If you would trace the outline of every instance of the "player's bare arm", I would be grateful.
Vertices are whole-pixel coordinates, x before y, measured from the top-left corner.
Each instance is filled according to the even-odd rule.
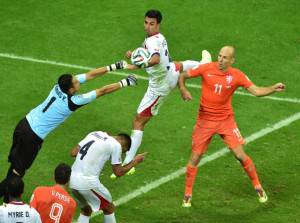
[[[92,70],[86,73],[86,78],[87,82],[89,80],[95,79],[93,78],[99,77],[103,75],[108,72],[107,68],[105,67],[100,67],[102,68],[98,68],[94,70]]]
[[[118,90],[125,87],[129,86],[133,86],[137,85],[137,78],[133,75],[128,75],[127,78],[125,78],[120,81],[119,82],[104,86],[104,87],[97,89],[96,90],[96,96],[97,98],[106,94],[108,94]]]
[[[285,85],[282,83],[277,83],[271,86],[265,87],[259,87],[253,84],[248,88],[247,89],[251,94],[258,97],[265,96],[269,95],[275,92],[281,92],[285,90]]]
[[[182,99],[186,101],[192,100],[192,96],[190,92],[187,89],[185,85],[185,80],[189,78],[190,78],[187,74],[186,72],[182,73],[181,73],[179,77],[178,84],[179,89],[181,93]]]
[[[118,61],[115,63],[105,67],[101,67],[90,71],[86,73],[86,79],[87,81],[101,76],[108,72],[120,69],[124,69],[127,65],[127,63],[125,61],[121,60],[122,61]]]
[[[77,145],[72,149],[71,149],[70,153],[71,157],[76,157],[80,149],[80,147],[81,146]]]
[[[143,162],[147,153],[141,153],[143,154],[138,154],[131,162],[124,166],[120,165],[122,164],[112,165],[112,167],[114,174],[118,177],[120,177],[127,173],[130,169],[136,166],[142,162]]]
[[[149,60],[148,62],[148,66],[146,67],[150,67],[160,63],[160,55],[158,54],[153,54]]]

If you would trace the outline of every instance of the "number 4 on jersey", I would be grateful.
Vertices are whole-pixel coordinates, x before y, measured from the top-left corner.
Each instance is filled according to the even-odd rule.
[[[81,148],[79,152],[81,155],[80,160],[82,160],[86,155],[90,147],[95,141],[93,140],[91,141],[90,141],[83,146]]]

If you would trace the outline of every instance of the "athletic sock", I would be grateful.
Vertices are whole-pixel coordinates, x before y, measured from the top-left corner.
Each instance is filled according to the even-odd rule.
[[[261,185],[259,180],[257,174],[255,166],[250,157],[247,156],[244,160],[245,161],[241,161],[241,163],[245,171],[249,177],[252,182],[252,184],[255,189],[257,188],[261,188]]]
[[[192,196],[193,185],[197,174],[198,168],[199,167],[195,167],[188,165],[186,167],[186,172],[185,189],[185,196]]]
[[[77,223],[89,223],[90,216],[86,216],[82,214],[80,214],[78,218]]]
[[[130,150],[126,152],[126,156],[124,161],[123,164],[125,165],[129,163],[133,160],[134,157],[137,152],[137,151],[141,144],[143,135],[143,131],[139,130],[133,130],[131,136],[131,145]]]
[[[104,223],[116,223],[115,215],[113,212],[112,214],[106,215],[104,215]]]
[[[195,67],[199,65],[200,63],[199,61],[185,60],[187,61],[183,61],[182,64],[183,66],[182,67],[183,71],[186,71]]]

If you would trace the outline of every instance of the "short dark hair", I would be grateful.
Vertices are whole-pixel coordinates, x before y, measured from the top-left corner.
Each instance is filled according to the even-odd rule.
[[[71,74],[62,74],[58,79],[58,84],[60,88],[64,93],[68,94],[69,89],[74,86],[72,81],[73,77]]]
[[[60,163],[55,169],[55,179],[56,183],[63,185],[68,183],[70,179],[71,173],[71,167],[68,165],[64,163]]]
[[[151,9],[149,10],[145,13],[145,17],[154,18],[156,19],[158,24],[161,23],[162,19],[162,15],[160,11],[159,10]]]
[[[21,177],[18,177],[16,176],[8,180],[7,189],[8,195],[15,198],[21,197],[24,191],[24,183]]]
[[[128,134],[124,133],[119,133],[118,135],[124,142],[125,149],[126,148],[129,150],[131,146],[131,142],[132,142],[131,138]]]

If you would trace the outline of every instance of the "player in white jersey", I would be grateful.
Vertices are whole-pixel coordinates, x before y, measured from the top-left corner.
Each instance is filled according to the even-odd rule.
[[[130,149],[126,154],[124,164],[128,163],[132,160],[140,145],[142,140],[144,128],[146,124],[153,116],[157,115],[160,107],[172,89],[177,86],[178,78],[181,71],[185,71],[201,64],[211,62],[211,56],[206,50],[202,51],[202,58],[201,62],[189,60],[181,62],[172,62],[165,37],[159,32],[162,19],[162,15],[160,11],[156,10],[148,10],[145,15],[144,28],[147,35],[143,44],[143,46],[150,53],[150,57],[144,61],[144,63],[139,67],[135,65],[129,64],[125,68],[131,70],[142,68],[145,68],[149,76],[149,86],[137,110],[137,113],[133,121],[133,128],[131,136],[132,140],[132,145]],[[127,50],[126,57],[130,58],[132,53],[133,52]],[[133,173],[135,168],[133,168],[129,173]],[[113,174],[111,177],[116,178]]]
[[[78,219],[77,223],[84,223],[89,222],[89,219],[92,213],[97,211],[102,210],[104,214],[104,223],[111,223],[116,222],[114,212],[115,207],[112,202],[112,198],[109,192],[99,179],[100,174],[106,162],[110,159],[113,171],[116,176],[121,176],[128,172],[133,167],[137,165],[144,160],[146,154],[138,154],[129,164],[122,166],[121,154],[129,150],[131,143],[131,139],[129,135],[121,133],[116,136],[110,136],[106,132],[96,131],[88,134],[76,147],[71,150],[71,155],[77,157],[72,167],[72,171],[70,181],[70,187],[81,208],[81,213]]]
[[[0,206],[0,223],[42,223],[39,213],[33,208],[32,208],[27,204],[26,204],[21,200],[21,196],[24,190],[24,183],[21,178],[17,177],[16,177],[9,179],[8,185],[8,189],[9,203],[4,205]]]

